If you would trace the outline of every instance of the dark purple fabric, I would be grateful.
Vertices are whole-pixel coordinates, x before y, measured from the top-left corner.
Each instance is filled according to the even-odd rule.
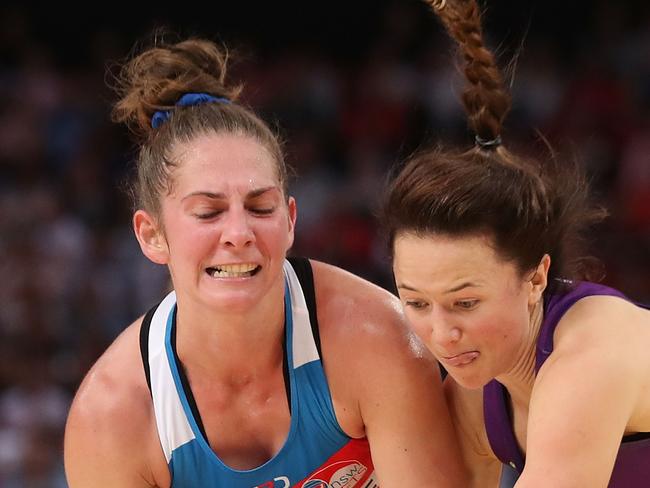
[[[495,380],[491,380],[483,389],[485,427],[491,448],[498,459],[504,464],[508,464],[521,473],[524,466],[525,458],[516,441],[508,401],[509,397],[506,388]],[[543,321],[537,343],[535,369],[538,370],[553,351],[553,335],[558,323],[567,310],[580,299],[589,296],[605,295],[626,298],[621,292],[602,285],[586,282],[582,282],[563,293],[550,294],[545,297]],[[650,487],[650,434],[637,434],[624,438],[618,453],[610,482],[608,488]]]
[[[650,437],[637,440],[627,440],[627,436],[622,443],[617,456],[608,488],[645,487],[650,486]]]
[[[485,426],[490,445],[495,455],[502,463],[507,464],[519,472],[523,471],[524,461],[524,457],[518,446],[512,426],[513,425],[508,404],[508,394],[505,387],[494,379],[484,387],[483,394]]]

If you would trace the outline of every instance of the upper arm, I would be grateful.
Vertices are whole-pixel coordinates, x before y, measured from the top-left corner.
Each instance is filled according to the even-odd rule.
[[[408,329],[398,300],[387,292],[366,282],[320,263],[314,263],[315,278],[325,369],[331,388],[337,416],[342,427],[352,436],[366,435],[370,445],[373,462],[382,487],[407,486],[415,488],[454,487],[464,486],[462,466],[455,437],[442,391],[439,370],[431,354]],[[352,422],[340,421],[353,418]]]
[[[374,367],[366,369],[365,375],[368,379],[359,402],[361,415],[365,426],[378,476],[383,486],[462,487],[463,473],[459,450],[443,394],[437,365],[413,335],[404,341],[392,340],[376,345],[370,353],[374,359]]]
[[[633,341],[611,321],[610,310],[606,308],[599,313],[591,313],[586,317],[579,311],[568,317],[565,326],[575,326],[557,340],[555,351],[545,363],[537,377],[530,402],[527,433],[527,452],[526,467],[516,487],[537,486],[541,483],[558,487],[607,486],[622,438],[639,396],[642,380]],[[575,321],[587,318],[588,327]],[[619,311],[625,316],[625,308]],[[619,315],[618,320],[626,320]]]
[[[362,355],[365,366],[362,372],[365,379],[359,400],[359,406],[378,476],[382,486],[437,487],[462,487],[463,473],[458,446],[442,391],[441,381],[437,364],[415,336],[401,333],[371,340]]]
[[[91,370],[82,383],[71,406],[66,424],[64,443],[64,461],[67,480],[71,488],[101,487],[142,488],[155,486],[152,473],[147,462],[151,444],[149,435],[151,422],[148,407],[148,390],[138,381],[133,381],[135,368],[128,368],[131,372],[121,370],[131,362],[122,353],[112,346]]]
[[[449,375],[444,381],[444,391],[454,427],[459,443],[463,461],[469,474],[470,482],[469,486],[477,488],[492,487],[498,487],[502,464],[495,456],[490,448],[484,424],[482,389],[472,390],[464,389],[455,382]]]

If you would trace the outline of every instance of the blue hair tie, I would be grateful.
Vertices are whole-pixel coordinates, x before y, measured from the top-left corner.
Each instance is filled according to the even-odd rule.
[[[177,106],[189,106],[198,105],[206,103],[213,103],[211,102],[228,104],[232,102],[226,98],[220,97],[215,97],[206,93],[186,93],[174,104]],[[152,117],[151,124],[154,129],[158,128],[169,119],[172,110],[163,110],[161,111],[156,111]]]

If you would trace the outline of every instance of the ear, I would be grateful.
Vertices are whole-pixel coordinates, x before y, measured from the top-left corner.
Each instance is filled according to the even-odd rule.
[[[159,227],[156,220],[147,212],[143,210],[137,210],[133,216],[133,226],[135,233],[137,239],[144,255],[153,262],[159,264],[167,264],[169,256],[167,243],[163,233]]]
[[[289,240],[287,248],[287,252],[292,246],[294,241],[296,220],[297,218],[297,209],[296,202],[294,197],[289,197],[287,204],[288,210],[288,222]]]
[[[551,263],[551,259],[548,254],[544,254],[533,275],[530,281],[531,285],[528,302],[530,307],[536,304],[541,300],[544,291],[547,285],[548,273]]]

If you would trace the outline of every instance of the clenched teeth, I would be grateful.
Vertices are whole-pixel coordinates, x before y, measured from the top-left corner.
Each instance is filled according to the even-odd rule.
[[[239,277],[248,277],[253,275],[259,270],[259,266],[255,264],[246,263],[244,264],[234,264],[220,265],[208,268],[207,271],[212,277],[222,278]]]

